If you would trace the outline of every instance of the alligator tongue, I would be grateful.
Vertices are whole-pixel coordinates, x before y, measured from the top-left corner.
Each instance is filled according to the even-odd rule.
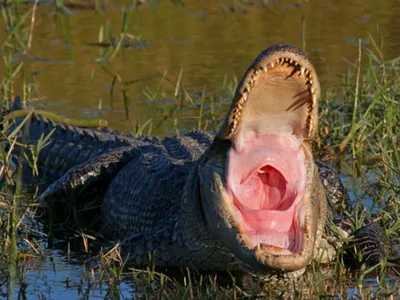
[[[241,215],[241,228],[246,232],[253,243],[266,243],[284,248],[288,248],[290,234],[293,230],[293,221],[296,208],[305,193],[305,156],[299,140],[294,136],[263,135],[248,138],[239,149],[234,147],[229,151],[229,158],[227,184],[229,193]]]

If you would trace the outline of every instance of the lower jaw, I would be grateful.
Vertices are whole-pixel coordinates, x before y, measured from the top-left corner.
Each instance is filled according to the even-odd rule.
[[[233,212],[232,216],[239,231],[249,249],[260,249],[267,253],[275,255],[289,255],[301,253],[304,247],[305,240],[303,234],[307,232],[306,228],[311,228],[310,224],[306,224],[307,220],[307,216],[310,213],[308,204],[302,203],[304,199],[300,200],[290,213],[290,217],[284,216],[280,217],[285,222],[288,222],[286,226],[280,225],[275,228],[267,222],[265,223],[268,224],[256,229],[246,223],[246,217],[243,216],[243,212],[232,202],[230,206]],[[286,213],[277,211],[278,214]],[[278,220],[279,216],[278,217],[274,216]]]
[[[310,213],[310,206],[304,203],[296,211],[296,218],[293,222],[297,224],[294,226],[293,231],[283,239],[279,236],[281,232],[276,231],[272,233],[269,231],[263,237],[258,232],[256,236],[250,232],[246,232],[238,228],[240,233],[241,239],[249,250],[254,254],[251,254],[256,261],[253,266],[259,268],[273,269],[287,271],[295,271],[305,267],[310,262],[313,257],[315,242],[315,233],[312,229],[314,227]],[[274,242],[274,235],[278,236],[280,242]]]
[[[254,257],[259,265],[260,268],[264,268],[276,270],[289,272],[299,270],[303,268],[309,264],[313,257],[313,252],[312,248],[314,245],[315,240],[311,238],[308,240],[304,240],[303,249],[299,252],[291,252],[290,250],[274,246],[268,245],[261,245],[254,249]]]
[[[300,225],[296,227],[296,238],[301,237],[297,250],[292,251],[276,245],[272,245],[264,243],[256,250],[254,243],[250,243],[248,234],[243,229],[241,219],[240,212],[234,203],[232,195],[226,187],[226,180],[225,182],[226,171],[222,169],[215,171],[214,164],[206,165],[201,165],[202,171],[200,173],[200,187],[206,187],[201,189],[202,206],[207,222],[210,227],[210,231],[215,238],[223,243],[226,248],[236,259],[240,266],[245,266],[262,274],[267,274],[279,270],[279,271],[290,272],[300,270],[309,264],[313,256],[313,248],[315,245],[316,235],[315,224],[311,221],[318,217],[310,205],[310,195],[306,194],[301,200],[296,210],[296,216],[295,220]],[[301,221],[308,219],[307,223]]]

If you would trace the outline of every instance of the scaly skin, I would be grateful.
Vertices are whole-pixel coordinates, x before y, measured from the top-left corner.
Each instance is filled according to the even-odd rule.
[[[202,270],[247,272],[268,278],[293,278],[299,276],[314,257],[319,255],[320,242],[323,234],[328,210],[327,196],[333,206],[338,193],[324,172],[319,173],[312,154],[311,141],[317,127],[318,99],[320,95],[320,89],[315,69],[301,51],[291,46],[279,45],[264,50],[250,66],[238,87],[224,123],[216,136],[197,131],[181,136],[163,139],[135,138],[115,133],[103,132],[56,124],[42,118],[34,117],[31,122],[30,137],[32,141],[38,140],[42,132],[47,133],[56,128],[50,145],[43,150],[39,158],[41,174],[46,176],[46,183],[54,181],[40,197],[41,203],[68,201],[71,194],[78,198],[75,203],[88,201],[77,196],[84,189],[85,194],[104,199],[102,221],[103,229],[109,236],[121,239],[121,250],[134,265],[143,266],[149,264],[149,257],[159,267],[190,267]],[[295,245],[293,249],[284,249],[266,241],[256,244],[250,240],[231,198],[228,185],[230,165],[230,159],[236,151],[241,152],[253,138],[276,135],[290,138],[304,162],[305,182],[304,194],[295,210],[293,221],[296,226]]]

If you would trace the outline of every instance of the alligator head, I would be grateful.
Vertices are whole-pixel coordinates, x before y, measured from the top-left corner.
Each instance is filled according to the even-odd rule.
[[[312,259],[325,223],[326,213],[326,199],[314,162],[311,147],[311,140],[317,127],[318,99],[320,95],[320,88],[315,69],[302,52],[293,46],[279,45],[267,49],[261,53],[251,65],[238,86],[229,112],[211,147],[204,157],[199,169],[201,206],[208,226],[213,234],[230,250],[241,265],[251,269],[265,272],[269,270],[297,271],[303,269]]]

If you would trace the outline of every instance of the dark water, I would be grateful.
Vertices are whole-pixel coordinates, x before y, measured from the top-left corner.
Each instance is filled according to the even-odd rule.
[[[369,34],[379,43],[383,40],[382,54],[388,59],[399,55],[400,43],[400,6],[398,1],[349,0],[343,1],[255,1],[254,5],[233,5],[234,1],[194,1],[185,0],[183,6],[167,1],[153,1],[132,12],[127,32],[141,39],[131,47],[122,48],[110,62],[96,63],[106,48],[89,45],[98,41],[100,28],[110,26],[112,35],[118,38],[121,31],[122,15],[122,5],[128,5],[131,1],[109,1],[114,7],[96,12],[92,10],[72,10],[72,14],[57,13],[52,6],[43,4],[38,7],[32,48],[26,57],[13,52],[14,61],[24,61],[23,69],[27,80],[34,83],[33,88],[37,106],[74,118],[100,118],[107,119],[112,128],[130,132],[137,122],[142,125],[151,118],[157,124],[177,101],[172,97],[177,79],[182,69],[181,87],[194,97],[207,90],[206,101],[210,101],[212,94],[220,90],[225,78],[241,77],[249,64],[262,49],[277,43],[289,43],[306,50],[318,71],[324,92],[341,84],[343,73],[347,72],[357,57],[358,38],[364,47],[372,49]],[[78,292],[82,271],[82,267],[68,264],[65,255],[54,251],[39,267],[28,272],[26,280],[28,298],[40,298],[69,299],[84,298]],[[198,104],[186,109],[184,103],[180,110],[174,113],[179,123],[179,129],[192,129],[197,123],[199,113]],[[116,85],[112,101],[110,95],[113,79],[111,73],[119,76],[123,82],[135,81],[127,86],[125,106],[120,85]],[[162,126],[153,129],[153,134],[164,135],[172,132],[172,122],[165,122]],[[167,76],[161,85],[163,89],[150,101],[145,93],[156,90],[165,71]],[[108,293],[106,289],[90,291],[89,298],[103,298]],[[123,283],[120,288],[127,298],[134,288],[128,283]],[[129,111],[129,119],[126,118],[126,107]],[[6,49],[2,55],[9,55]],[[68,286],[66,282],[67,276],[70,281]]]

